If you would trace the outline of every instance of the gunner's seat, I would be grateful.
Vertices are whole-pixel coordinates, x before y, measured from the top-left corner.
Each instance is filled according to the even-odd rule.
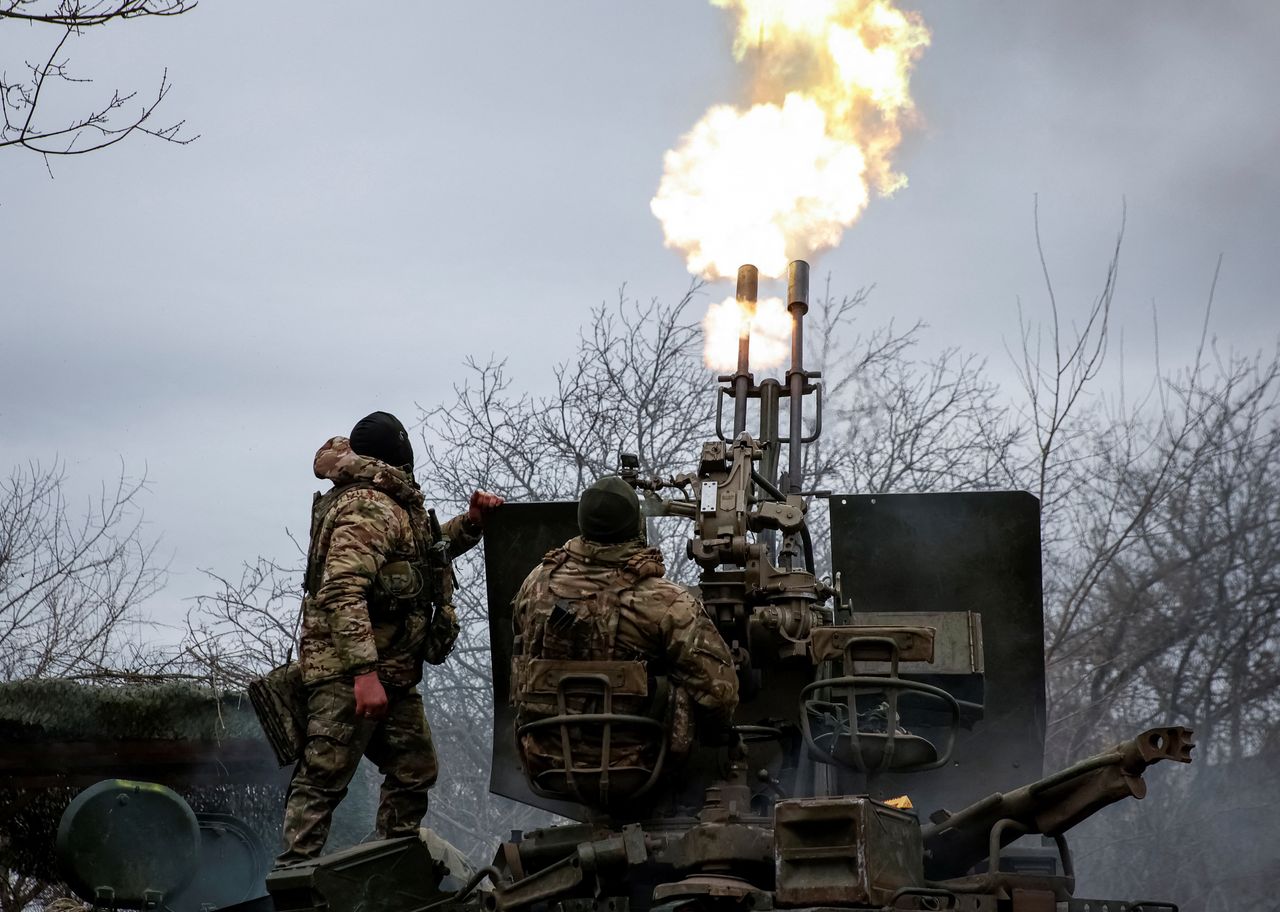
[[[668,720],[671,689],[665,677],[651,678],[644,661],[541,659],[519,659],[512,695],[517,709],[517,740],[529,786],[539,796],[576,802],[590,808],[608,810],[630,805],[650,791],[662,776],[671,748]]]
[[[961,709],[955,697],[946,690],[898,675],[901,661],[933,663],[936,630],[931,627],[839,625],[817,628],[812,633],[811,654],[815,664],[839,665],[843,673],[813,681],[801,691],[801,732],[813,759],[864,774],[923,771],[944,766],[950,757],[961,720]],[[915,707],[917,715],[940,717],[943,734],[942,747],[900,725],[904,711]]]

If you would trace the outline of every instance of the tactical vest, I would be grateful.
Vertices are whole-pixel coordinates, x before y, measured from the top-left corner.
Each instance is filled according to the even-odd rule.
[[[430,621],[432,614],[435,592],[431,582],[433,578],[427,557],[430,543],[423,540],[417,525],[411,521],[413,549],[406,553],[392,552],[380,568],[366,600],[371,612],[398,614],[413,608],[421,609]],[[304,590],[306,597],[315,598],[323,582],[325,555],[320,548],[320,533],[325,519],[343,494],[356,489],[381,490],[369,482],[353,482],[342,485],[336,485],[326,493],[314,493]]]
[[[560,662],[612,660],[634,661],[645,667],[644,656],[627,650],[621,655],[617,646],[617,630],[624,597],[643,577],[626,567],[619,568],[618,578],[611,584],[606,582],[590,590],[583,590],[583,578],[558,582],[556,572],[570,560],[569,554],[561,548],[550,553],[544,561],[551,567],[545,580],[547,589],[531,608],[522,637],[522,647],[513,659],[512,680],[512,699],[523,716],[549,716],[557,713],[556,702],[543,693],[535,693],[529,663],[539,659]],[[620,696],[615,701],[615,711],[634,713],[652,709],[651,700]],[[566,701],[571,713],[599,712],[599,698],[575,695]],[[645,689],[652,696],[651,681]]]

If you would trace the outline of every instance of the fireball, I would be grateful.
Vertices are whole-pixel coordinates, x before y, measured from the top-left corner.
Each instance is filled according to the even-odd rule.
[[[732,276],[740,263],[753,262],[764,276],[780,276],[791,259],[808,258],[835,246],[867,206],[872,190],[887,196],[907,183],[892,167],[891,158],[914,109],[908,86],[912,66],[930,40],[929,33],[917,15],[898,10],[890,0],[711,0],[738,15],[734,57],[752,68],[754,103],[748,106],[714,105],[664,157],[664,173],[650,208],[662,224],[666,244],[683,252],[689,271],[710,279]]]

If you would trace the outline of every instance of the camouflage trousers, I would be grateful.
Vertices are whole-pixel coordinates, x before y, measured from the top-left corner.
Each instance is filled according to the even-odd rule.
[[[282,852],[276,859],[277,867],[319,857],[328,837],[334,811],[345,795],[363,755],[373,761],[384,776],[376,820],[376,832],[381,839],[416,834],[428,807],[428,791],[437,779],[438,764],[420,695],[415,688],[385,687],[388,699],[387,715],[380,720],[357,719],[352,679],[325,681],[308,688],[308,721],[306,741],[301,758],[295,768],[286,801]]]

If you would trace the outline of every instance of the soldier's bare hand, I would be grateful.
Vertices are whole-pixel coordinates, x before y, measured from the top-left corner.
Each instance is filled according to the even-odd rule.
[[[358,718],[380,719],[386,715],[388,704],[386,692],[376,673],[372,671],[359,675],[354,678],[354,690],[356,705],[356,714]]]
[[[477,489],[471,496],[467,513],[467,518],[470,523],[476,526],[483,527],[487,514],[504,503],[504,498],[498,495]]]

